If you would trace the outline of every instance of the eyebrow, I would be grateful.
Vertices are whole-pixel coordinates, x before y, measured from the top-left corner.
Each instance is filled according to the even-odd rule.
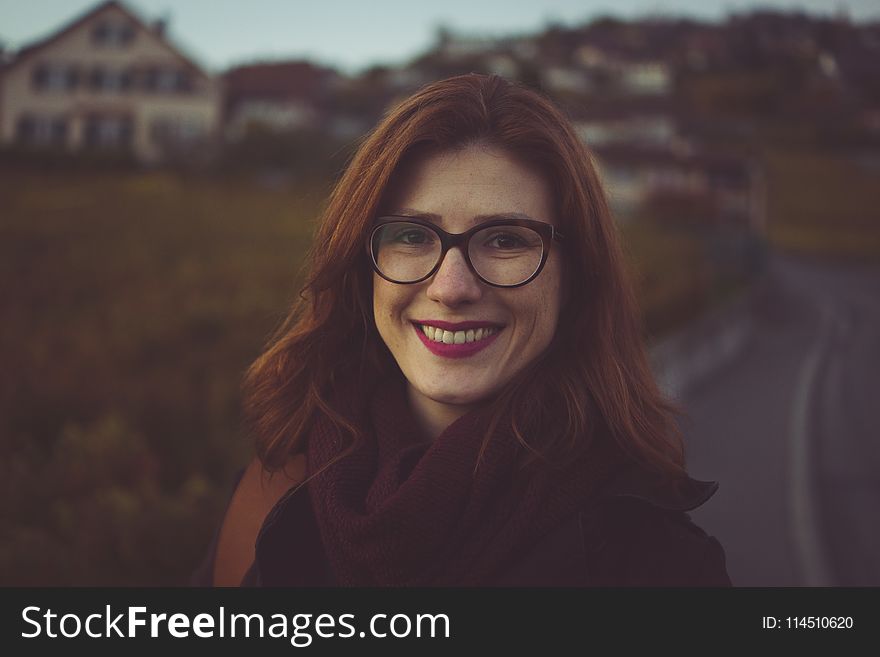
[[[403,207],[389,213],[385,216],[398,216],[422,219],[437,224],[441,223],[443,217],[437,213],[424,212],[410,208]],[[503,220],[510,220],[523,219],[541,221],[524,213],[512,212],[503,212],[501,213],[482,214],[473,216],[472,221],[474,225],[485,221],[502,219]]]

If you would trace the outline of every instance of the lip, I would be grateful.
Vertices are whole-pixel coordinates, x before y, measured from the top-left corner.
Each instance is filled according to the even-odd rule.
[[[411,320],[414,324],[431,326],[451,331],[455,331],[491,327],[502,329],[503,325],[496,323],[485,321],[469,321],[456,323],[452,323],[439,320]]]
[[[481,340],[468,343],[458,344],[448,344],[431,340],[424,334],[419,325],[414,323],[413,326],[416,333],[419,338],[428,349],[435,355],[448,358],[463,358],[471,356],[484,349],[494,342],[501,332],[499,329],[490,336]],[[477,328],[487,326],[498,326],[489,323],[472,322],[463,324],[478,324]],[[429,324],[442,328],[446,327],[435,324]],[[456,330],[464,330],[460,328]]]

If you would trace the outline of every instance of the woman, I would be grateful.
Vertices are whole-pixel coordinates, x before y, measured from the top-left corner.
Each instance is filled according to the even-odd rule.
[[[199,582],[222,585],[447,586],[729,585],[721,545],[692,524],[685,512],[705,502],[718,486],[688,478],[672,407],[661,398],[649,368],[616,233],[591,158],[562,114],[540,95],[502,79],[472,74],[430,84],[390,112],[361,146],[332,195],[310,253],[308,278],[301,297],[264,354],[251,367],[245,381],[245,407],[256,441],[256,457],[241,477]]]

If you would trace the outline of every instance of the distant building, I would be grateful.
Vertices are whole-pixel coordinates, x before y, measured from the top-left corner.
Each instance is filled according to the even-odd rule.
[[[330,90],[339,75],[334,70],[317,66],[305,61],[285,61],[279,62],[249,64],[233,68],[224,74],[224,121],[226,137],[234,141],[244,137],[249,129],[257,126],[277,132],[314,129],[319,128]]]
[[[578,68],[557,66],[545,66],[541,72],[541,81],[544,87],[552,93],[565,93],[586,94],[593,90],[589,78],[583,70]]]
[[[673,119],[666,115],[658,115],[606,117],[577,121],[575,125],[575,130],[584,142],[594,147],[618,143],[632,143],[667,144],[676,137],[676,127]]]
[[[673,104],[665,97],[625,96],[618,98],[597,98],[574,109],[573,116],[574,128],[583,141],[591,147],[601,147],[614,144],[647,145],[658,147],[667,147],[680,137],[673,113]]]
[[[0,141],[36,147],[51,147],[72,150],[127,150],[143,162],[156,162],[172,151],[212,137],[218,128],[221,106],[220,87],[214,79],[167,40],[163,20],[148,26],[122,3],[112,0],[101,4],[48,37],[19,50],[0,72]]]
[[[626,91],[632,94],[656,95],[665,95],[671,91],[672,83],[672,78],[669,66],[664,63],[655,61],[637,61],[635,62],[627,62],[621,66],[620,72],[622,85]]]
[[[671,149],[620,144],[596,149],[601,174],[609,194],[609,201],[616,216],[624,221],[640,209],[652,212],[651,204],[661,198],[700,199],[708,201],[706,209],[712,215],[704,217],[705,222],[740,226],[759,233],[765,230],[765,208],[763,175],[755,163],[741,158],[715,153],[699,152],[692,148]]]

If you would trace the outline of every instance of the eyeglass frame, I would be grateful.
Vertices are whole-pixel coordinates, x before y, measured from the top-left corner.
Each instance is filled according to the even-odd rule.
[[[489,286],[509,289],[523,286],[531,282],[541,273],[548,258],[553,240],[563,243],[564,237],[552,224],[538,220],[521,218],[494,219],[479,224],[462,233],[449,233],[433,223],[420,218],[401,215],[383,215],[375,221],[366,242],[366,248],[373,270],[382,278],[392,283],[403,285],[416,284],[428,279],[435,274],[442,264],[448,251],[452,248],[458,246],[470,271],[481,281]],[[476,269],[471,261],[468,250],[471,237],[478,232],[492,226],[507,226],[529,228],[538,233],[542,241],[542,255],[540,263],[533,274],[520,283],[509,285],[493,283],[485,279]],[[376,231],[387,223],[406,222],[422,226],[431,230],[440,237],[441,251],[436,264],[425,276],[413,281],[397,281],[384,274],[380,269],[375,259],[372,244]]]

